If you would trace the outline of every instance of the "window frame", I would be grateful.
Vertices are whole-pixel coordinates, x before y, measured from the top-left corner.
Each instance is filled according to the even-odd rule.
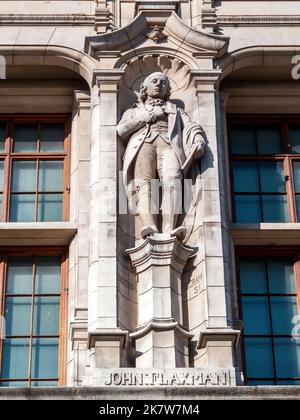
[[[0,114],[0,122],[6,122],[6,135],[4,147],[4,151],[0,151],[0,160],[4,162],[3,187],[3,192],[2,207],[0,210],[0,222],[10,222],[11,185],[12,183],[12,169],[14,161],[34,161],[38,162],[42,160],[46,161],[57,160],[64,162],[63,176],[62,211],[62,222],[68,221],[69,217],[70,185],[70,150],[71,128],[71,122],[69,114],[41,114],[37,115],[33,114],[28,115],[16,114]],[[14,128],[14,123],[34,123],[38,124],[45,123],[63,123],[65,127],[64,148],[64,152],[13,152]],[[35,199],[35,221],[30,223],[37,223],[37,199]],[[36,142],[39,149],[39,137]],[[39,194],[36,187],[35,195]],[[23,223],[19,221],[15,223]]]
[[[289,220],[280,223],[300,223],[297,216],[297,209],[296,196],[300,194],[295,191],[294,185],[293,162],[300,162],[300,153],[290,153],[288,149],[289,145],[289,125],[294,124],[300,124],[300,117],[293,115],[283,115],[255,114],[227,114],[227,130],[228,140],[229,162],[229,173],[232,209],[232,219],[233,223],[244,224],[244,222],[237,222],[237,216],[235,198],[233,166],[235,162],[240,162],[245,161],[258,163],[266,161],[273,162],[281,161],[283,165],[286,189],[286,193],[269,193],[276,195],[285,195],[287,198],[287,208]],[[284,152],[279,154],[251,154],[247,155],[237,154],[233,154],[232,148],[231,127],[235,124],[251,124],[255,127],[260,124],[280,124]],[[263,195],[260,190],[257,194],[260,198],[260,203],[261,221],[258,223],[269,223],[262,220],[262,197]],[[251,195],[251,193],[243,193],[240,195]],[[269,222],[273,224],[278,222]]]
[[[68,296],[68,268],[69,262],[68,251],[66,247],[52,246],[50,247],[28,247],[25,249],[22,247],[0,247],[0,330],[0,373],[2,366],[2,359],[3,341],[2,336],[3,326],[2,324],[5,307],[5,299],[7,267],[7,257],[41,257],[54,256],[61,257],[61,278],[60,301],[59,337],[58,372],[58,386],[66,386],[67,354],[67,318]],[[28,370],[28,378],[30,377]]]
[[[288,257],[293,258],[294,262],[293,267],[296,292],[296,296],[298,315],[300,315],[300,251],[299,247],[293,246],[278,247],[266,246],[240,246],[235,248],[235,262],[238,305],[238,317],[243,321],[242,297],[245,295],[241,292],[240,269],[240,257],[255,257],[259,258],[263,257],[265,258],[277,256],[280,257]],[[248,378],[246,364],[246,355],[244,338],[246,337],[243,329],[241,339],[241,366],[244,377],[245,385],[248,385]],[[271,329],[271,334],[267,336],[272,340],[272,361],[273,371],[276,372],[276,366],[274,370],[275,363],[274,348],[274,342],[273,344],[274,337],[281,336],[272,333],[272,326]],[[255,378],[258,381],[274,381],[277,386],[277,381],[281,381],[282,379],[275,376],[272,378]],[[270,298],[271,294],[268,294],[268,299]],[[252,377],[250,380],[255,380]],[[264,338],[264,335],[260,336]],[[299,387],[300,385],[300,379],[299,381]]]

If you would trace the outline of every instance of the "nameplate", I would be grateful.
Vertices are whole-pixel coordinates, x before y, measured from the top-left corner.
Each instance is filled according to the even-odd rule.
[[[198,386],[228,386],[236,384],[235,383],[234,373],[229,370],[214,370],[191,368],[182,368],[161,370],[157,369],[146,369],[124,368],[120,369],[95,369],[92,375],[83,382],[92,382],[93,386],[116,387],[120,387],[125,386],[130,387],[151,386],[155,387],[160,386],[176,387],[181,386],[189,387]]]

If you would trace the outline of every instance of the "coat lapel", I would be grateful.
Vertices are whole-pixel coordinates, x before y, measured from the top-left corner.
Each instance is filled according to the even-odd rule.
[[[168,101],[167,103],[166,110],[169,116],[168,117],[168,126],[169,138],[172,139],[172,135],[176,124],[177,110],[177,109],[176,105]]]

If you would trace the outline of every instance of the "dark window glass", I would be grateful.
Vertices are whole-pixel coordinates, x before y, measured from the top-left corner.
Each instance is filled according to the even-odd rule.
[[[66,219],[66,208],[64,204],[66,196],[66,167],[69,160],[67,143],[69,139],[66,129],[66,122],[32,122],[31,118],[25,117],[19,123],[19,118],[10,117],[7,121],[0,121],[0,213],[1,217],[0,222],[58,222]]]
[[[298,314],[296,285],[294,274],[294,259],[289,257],[240,257],[239,270],[242,314],[244,323],[244,348],[247,385],[258,385],[279,384],[292,385],[296,383],[300,384],[300,341],[294,338],[293,331]]]
[[[58,365],[60,330],[60,283],[61,257],[9,257],[7,267],[4,314],[6,323],[5,337],[2,348],[2,362],[0,380],[0,386],[56,386],[58,382]]]
[[[234,126],[232,127],[231,136],[232,150],[234,154],[255,154],[256,152],[255,131],[252,125],[246,125]]]
[[[0,121],[0,152],[4,152],[5,148],[5,144],[7,129],[7,123],[5,122]]]
[[[257,144],[258,154],[278,154],[283,153],[283,145],[280,126],[274,125],[259,125],[256,130],[257,140]]]
[[[295,125],[294,124],[289,126],[289,136],[290,152],[293,153],[300,154],[300,126],[299,124]]]
[[[21,152],[24,153],[37,152],[38,128],[38,124],[15,124],[14,129],[14,145],[13,150],[16,154]]]

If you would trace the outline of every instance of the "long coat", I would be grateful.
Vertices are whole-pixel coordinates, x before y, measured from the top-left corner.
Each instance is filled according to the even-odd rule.
[[[142,119],[138,116],[145,112],[144,103],[138,103],[132,108],[126,111],[123,116],[117,127],[117,131],[121,139],[126,142],[129,138],[128,144],[124,155],[123,176],[125,189],[128,190],[128,185],[131,181],[133,176],[132,165],[150,130],[150,125],[138,122]],[[182,167],[183,166],[189,154],[194,142],[195,135],[200,133],[203,139],[202,144],[205,148],[205,141],[202,128],[198,125],[192,122],[186,112],[169,101],[166,101],[165,111],[168,116],[168,135],[172,147]]]

